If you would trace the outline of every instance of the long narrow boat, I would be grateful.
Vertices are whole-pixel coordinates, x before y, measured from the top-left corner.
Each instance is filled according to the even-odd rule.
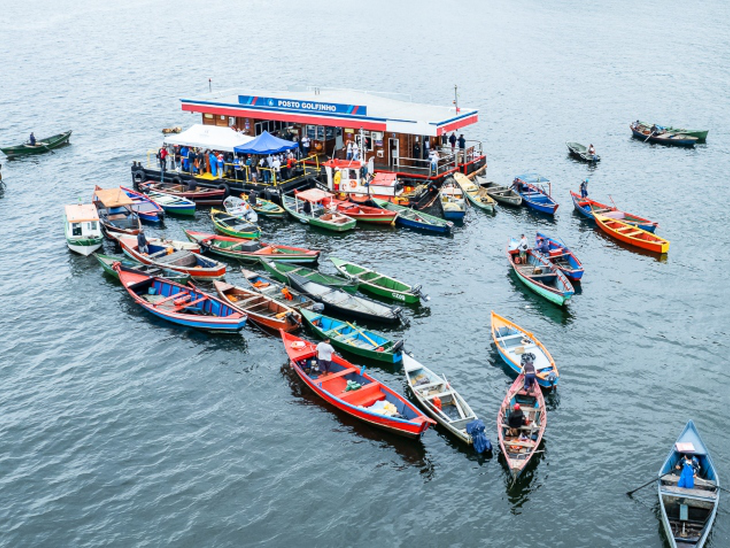
[[[551,191],[549,179],[534,173],[528,173],[517,176],[513,182],[513,187],[519,195],[523,198],[523,202],[529,207],[537,211],[551,215],[554,215],[559,205],[551,196]]]
[[[630,126],[633,137],[644,142],[671,146],[692,147],[698,142],[698,138],[684,134],[672,132],[665,129],[661,129],[656,126],[645,126],[641,124],[633,123]]]
[[[146,193],[152,191],[164,193],[194,201],[196,205],[205,206],[212,206],[221,205],[226,195],[226,190],[217,188],[199,188],[191,189],[186,185],[174,183],[166,183],[151,181],[147,181],[138,184],[139,189]]]
[[[673,446],[659,472],[658,492],[662,522],[671,548],[703,548],[710,533],[719,505],[720,480],[707,447],[703,442],[692,420],[690,419]],[[700,466],[692,488],[678,486],[681,474],[677,467],[682,465],[683,455],[691,455]]]
[[[120,188],[104,189],[96,185],[92,198],[92,203],[96,207],[99,216],[100,222],[106,235],[111,238],[116,234],[135,235],[139,233],[142,228],[139,216],[131,207],[134,203]]]
[[[355,418],[397,434],[412,438],[419,438],[434,422],[403,397],[346,360],[335,354],[332,358],[331,371],[326,374],[316,373],[311,367],[311,362],[316,356],[316,347],[313,343],[281,331],[282,340],[292,368],[305,384],[311,388],[316,394],[335,407]]]
[[[432,232],[449,235],[452,233],[454,223],[429,214],[385,200],[379,199],[374,197],[370,199],[379,207],[392,211],[398,212],[399,214],[396,220],[396,225],[423,231]]]
[[[409,387],[414,396],[426,413],[459,440],[469,445],[473,443],[472,436],[467,433],[467,424],[478,419],[464,398],[454,389],[446,378],[437,374],[407,354],[403,353],[403,367]]]
[[[494,212],[495,206],[495,198],[488,193],[486,188],[460,173],[454,173],[453,178],[460,188],[468,201],[474,206],[485,211]],[[478,180],[478,175],[476,179]]]
[[[360,290],[388,299],[409,304],[419,303],[421,298],[428,302],[429,297],[423,294],[420,285],[413,287],[405,283],[362,266],[330,256],[330,261],[334,264],[335,268],[347,278],[358,283]]]
[[[505,363],[518,374],[522,373],[525,361],[529,357],[534,363],[538,385],[545,388],[553,388],[557,386],[559,379],[559,372],[551,355],[541,342],[533,334],[492,311],[491,316],[491,331],[493,340],[499,354]]]
[[[313,269],[286,263],[274,260],[263,258],[260,262],[266,271],[270,273],[274,278],[284,283],[288,283],[288,275],[293,273],[315,282],[334,288],[341,289],[355,295],[359,286],[359,282],[337,276],[328,275]]]
[[[161,207],[168,214],[184,216],[195,216],[196,203],[192,200],[171,194],[151,190],[146,193],[146,195],[149,199]]]
[[[440,188],[438,197],[443,216],[446,219],[454,221],[463,221],[466,211],[466,201],[460,186],[447,180]]]
[[[352,295],[340,289],[336,289],[329,286],[312,281],[295,273],[289,273],[287,277],[291,285],[297,290],[305,294],[314,300],[323,304],[327,313],[337,316],[350,317],[367,321],[372,321],[392,323],[398,323],[402,321],[402,309],[385,305],[367,298]]]
[[[156,316],[174,323],[207,331],[224,332],[236,332],[243,328],[247,319],[246,315],[216,297],[204,293],[193,287],[181,285],[162,278],[149,276],[126,268],[117,262],[114,267],[122,284],[137,304]]]
[[[41,139],[37,139],[35,146],[28,143],[24,143],[20,145],[5,147],[0,147],[0,149],[9,159],[18,156],[33,154],[43,153],[59,147],[68,143],[73,130],[69,131]]]
[[[66,205],[64,209],[64,228],[67,245],[69,249],[84,256],[88,256],[103,246],[103,236],[100,224],[100,220],[97,209],[91,204],[79,204],[77,205]]]
[[[113,267],[114,263],[119,263],[127,269],[134,270],[149,276],[164,278],[183,285],[187,284],[191,279],[190,275],[173,270],[160,268],[154,265],[147,265],[124,256],[119,257],[95,253],[94,256],[101,265],[104,272],[116,279],[119,280],[119,276],[117,271]]]
[[[382,208],[363,205],[346,200],[340,200],[333,197],[328,203],[339,212],[360,222],[381,225],[394,225],[399,214],[398,212],[387,210]]]
[[[561,241],[550,237],[542,233],[536,232],[536,239],[543,239],[547,244],[549,248],[549,253],[545,255],[548,260],[562,271],[569,280],[574,281],[580,281],[584,274],[584,269],[582,264],[574,253]]]
[[[618,240],[633,246],[657,253],[667,253],[670,245],[669,241],[650,232],[641,229],[634,225],[609,218],[597,213],[594,209],[594,218],[599,228],[608,235]]]
[[[162,207],[147,196],[147,195],[125,187],[120,187],[123,192],[135,203],[129,207],[138,214],[141,220],[151,223],[159,223],[163,221],[164,217],[164,211]]]
[[[526,260],[524,264],[518,263],[519,257],[516,240],[512,239],[507,249],[507,255],[511,266],[518,277],[529,289],[553,303],[561,306],[567,304],[575,292],[573,287],[565,275],[545,258],[529,249],[526,254]]]
[[[318,309],[324,309],[323,305],[316,303],[307,296],[302,294],[290,287],[258,273],[241,267],[241,272],[247,282],[253,290],[273,298],[278,301],[294,309],[301,311],[305,309],[314,309],[315,305]]]
[[[219,296],[236,309],[247,315],[249,320],[265,328],[275,330],[282,330],[286,332],[292,332],[302,327],[301,315],[294,309],[259,292],[238,287],[228,283],[216,280],[213,284]]]
[[[356,220],[341,213],[333,211],[324,205],[332,195],[319,189],[314,188],[297,193],[293,196],[282,194],[281,199],[282,205],[287,212],[302,223],[336,232],[342,232],[354,229],[356,225]]]
[[[300,311],[307,323],[317,335],[321,339],[329,338],[333,346],[337,348],[371,360],[392,364],[401,362],[403,353],[403,341],[392,341],[384,336],[363,328],[352,323],[334,318],[311,310],[301,309]]]
[[[250,205],[247,200],[245,200],[236,196],[228,196],[223,202],[223,206],[226,212],[231,216],[236,217],[251,223],[258,223],[258,215],[254,209]]]
[[[304,264],[316,263],[320,255],[320,251],[283,245],[265,243],[255,240],[237,238],[210,233],[187,230],[184,231],[189,240],[197,243],[206,251],[226,257],[243,261],[258,261],[262,259],[270,259],[282,262]]]
[[[580,214],[594,221],[593,211],[595,211],[602,215],[625,223],[634,225],[643,230],[653,233],[658,225],[658,223],[645,218],[618,210],[615,206],[609,206],[588,198],[581,198],[579,194],[573,191],[569,191],[573,202],[575,210]]]
[[[509,388],[498,413],[497,422],[498,438],[501,450],[514,481],[522,473],[539,446],[543,437],[547,423],[547,418],[545,401],[541,390],[533,385],[527,392],[524,388],[524,375],[520,374]],[[518,435],[510,435],[510,429],[508,425],[508,418],[515,408],[515,404],[519,404],[526,420],[524,425],[518,429]]]
[[[168,241],[158,244],[148,241],[148,254],[143,254],[139,252],[136,238],[121,236],[117,239],[126,255],[144,264],[152,264],[161,268],[165,268],[189,274],[196,279],[210,280],[224,277],[226,270],[225,264],[208,258],[191,251],[183,246],[188,244],[181,245],[173,241]]]
[[[522,197],[511,187],[500,185],[494,182],[486,180],[486,179],[480,176],[476,176],[475,181],[482,190],[490,197],[500,204],[514,207],[518,207],[522,205],[523,201]]]
[[[568,147],[570,155],[575,158],[587,163],[594,163],[600,161],[600,156],[596,154],[590,154],[588,151],[588,147],[580,143],[576,142],[566,142],[566,146]]]
[[[282,218],[287,215],[286,211],[280,206],[272,201],[256,197],[255,203],[252,204],[250,198],[243,194],[240,196],[249,203],[256,213],[260,216],[276,218]]]
[[[677,128],[670,126],[663,126],[657,125],[657,127],[672,133],[683,134],[692,137],[696,137],[699,143],[705,143],[709,130],[692,130],[681,128]],[[651,128],[652,124],[643,122],[639,122],[639,124],[648,128]]]
[[[229,214],[224,211],[212,208],[210,214],[215,230],[225,235],[236,238],[251,239],[258,239],[261,235],[261,230],[259,226],[245,219]]]

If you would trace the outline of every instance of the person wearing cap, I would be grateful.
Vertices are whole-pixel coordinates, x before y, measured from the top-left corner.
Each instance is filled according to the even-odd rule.
[[[587,199],[588,194],[587,185],[588,187],[589,180],[587,177],[585,180],[581,182],[580,186],[580,190],[581,198],[585,199],[586,197]]]
[[[515,403],[513,408],[508,417],[508,426],[509,428],[508,435],[513,436],[517,436],[521,427],[525,424],[525,417],[522,411],[519,403]]]

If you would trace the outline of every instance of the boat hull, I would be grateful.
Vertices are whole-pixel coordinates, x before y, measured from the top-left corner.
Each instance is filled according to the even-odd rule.
[[[579,214],[591,220],[595,221],[592,206],[612,215],[616,215],[618,220],[630,224],[634,225],[643,230],[654,233],[658,223],[649,220],[641,217],[620,211],[615,207],[609,206],[588,198],[581,198],[575,191],[570,191],[571,198],[575,209]]]
[[[553,265],[543,257],[538,254],[533,253],[531,249],[527,251],[526,260],[526,264],[516,264],[515,260],[518,255],[517,249],[508,249],[507,253],[510,263],[514,271],[518,278],[527,288],[549,301],[560,306],[566,305],[574,294],[574,289],[567,278]],[[532,277],[536,267],[545,271],[545,276],[550,276],[548,280],[556,282],[554,286],[547,284]],[[551,279],[554,274],[555,280]]]
[[[676,146],[689,148],[694,147],[698,140],[696,137],[672,133],[661,133],[657,135],[652,135],[650,131],[648,134],[638,130],[631,125],[632,136],[636,139],[654,144],[659,144],[667,146]]]
[[[566,246],[556,240],[538,232],[536,235],[537,238],[543,238],[547,243],[550,249],[549,254],[545,256],[552,264],[562,271],[565,276],[572,282],[581,280],[584,274],[584,270],[582,264],[571,250]]]
[[[30,145],[26,143],[20,145],[8,147],[0,147],[0,150],[10,159],[19,156],[38,154],[48,152],[54,149],[62,146],[68,144],[72,131],[69,131],[46,138],[37,140],[35,145]]]
[[[608,218],[601,215],[594,215],[597,224],[602,231],[613,238],[634,247],[660,254],[668,253],[670,242],[650,232],[641,229],[635,226]]]
[[[68,239],[67,240],[67,245],[70,250],[87,257],[103,246],[103,237],[99,238]]]

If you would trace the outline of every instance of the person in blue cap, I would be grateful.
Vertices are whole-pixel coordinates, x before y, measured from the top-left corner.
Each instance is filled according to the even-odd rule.
[[[588,187],[589,180],[587,177],[580,185],[580,190],[581,198],[587,198],[588,194],[587,185]]]

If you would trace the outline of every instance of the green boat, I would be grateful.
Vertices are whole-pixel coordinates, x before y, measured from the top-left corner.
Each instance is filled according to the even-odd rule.
[[[307,323],[320,339],[329,338],[335,348],[372,360],[392,364],[402,361],[403,341],[395,342],[372,331],[363,329],[355,324],[324,315],[307,309],[300,309],[301,314]]]
[[[359,286],[360,290],[391,300],[413,304],[419,303],[422,297],[427,302],[430,298],[422,293],[420,286],[413,287],[400,281],[359,265],[336,258],[330,256],[330,260],[334,265],[338,271],[351,280],[359,282]]]
[[[213,208],[211,211],[211,218],[214,224],[215,230],[223,234],[237,238],[254,239],[258,239],[261,235],[261,231],[259,226],[239,217],[232,216],[223,211]]]
[[[190,275],[176,271],[159,268],[155,266],[142,264],[125,256],[120,257],[98,254],[94,255],[102,267],[105,273],[119,280],[119,274],[111,267],[115,262],[119,262],[124,267],[136,270],[145,274],[152,276],[161,277],[174,282],[184,285],[188,283],[191,279]]]
[[[271,201],[260,198],[256,198],[256,205],[252,205],[252,209],[260,216],[279,218],[286,216],[286,211],[279,205]],[[243,197],[248,200],[244,195]]]
[[[7,147],[0,147],[0,149],[8,158],[12,158],[16,156],[44,153],[68,143],[71,135],[73,131],[69,131],[41,139],[37,139],[35,145],[24,143],[20,145]]]
[[[354,229],[357,221],[348,216],[324,207],[322,202],[329,199],[331,194],[318,189],[314,188],[297,193],[293,196],[282,194],[281,199],[282,205],[288,213],[303,223],[337,232],[342,232]]]
[[[669,126],[659,126],[657,123],[657,127],[658,127],[668,132],[674,133],[681,134],[697,138],[699,143],[705,143],[709,130],[690,130],[682,128],[676,128]],[[653,125],[649,123],[639,122],[640,124],[649,127]]]
[[[274,260],[266,259],[261,259],[260,261],[266,271],[270,273],[275,279],[288,284],[288,274],[296,274],[302,276],[308,280],[346,291],[352,294],[356,293],[358,288],[359,284],[356,280],[344,279],[340,277],[328,275],[312,269]]]

